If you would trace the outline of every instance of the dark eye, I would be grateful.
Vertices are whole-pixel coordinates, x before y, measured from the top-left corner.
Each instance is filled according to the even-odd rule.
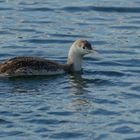
[[[85,49],[85,47],[82,48]]]

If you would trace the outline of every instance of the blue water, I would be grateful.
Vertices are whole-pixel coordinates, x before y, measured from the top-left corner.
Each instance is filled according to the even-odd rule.
[[[31,0],[27,1],[19,0],[0,0],[0,60],[1,62],[12,57],[19,56],[38,56],[51,59],[63,63],[66,61],[68,50],[73,41],[79,38],[83,38],[89,40],[101,56],[97,58],[92,55],[87,56],[83,64],[83,74],[63,75],[47,77],[13,78],[0,78],[0,140],[34,140],[44,140],[42,139],[53,140],[57,139],[62,140],[70,139],[73,140],[140,140],[140,0],[82,0],[72,1],[60,0]]]

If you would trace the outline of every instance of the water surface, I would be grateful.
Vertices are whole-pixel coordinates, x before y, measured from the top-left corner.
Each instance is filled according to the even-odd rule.
[[[140,10],[140,4],[139,0],[119,0],[115,1],[111,0],[96,1],[88,0],[78,1],[53,0],[55,1],[48,0],[46,1],[42,0],[38,1],[34,0],[27,1],[5,0],[0,0],[0,61],[17,56],[38,56],[51,59],[62,63],[66,62],[67,55],[69,48],[73,41],[79,38],[88,39],[100,54],[101,59],[97,59],[91,55],[87,56],[83,64],[83,74],[63,75],[49,77],[11,78],[0,78],[0,138],[3,140],[19,139],[24,140],[30,140],[35,139],[39,140],[46,139],[52,140],[56,139],[89,140],[140,140],[140,111],[139,107],[140,93]]]

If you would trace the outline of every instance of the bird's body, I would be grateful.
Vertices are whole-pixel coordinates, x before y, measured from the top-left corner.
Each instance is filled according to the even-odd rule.
[[[48,75],[61,74],[65,72],[66,70],[67,72],[67,67],[69,67],[70,66],[61,65],[57,63],[43,58],[33,57],[17,57],[10,59],[5,62],[4,63],[0,65],[0,73],[2,73],[6,75],[16,76],[31,75]]]
[[[91,51],[92,49],[90,43],[84,40],[78,40],[74,42],[70,49],[68,56],[67,64],[60,64],[53,61],[48,60],[43,58],[33,57],[16,57],[8,60],[0,64],[0,74],[11,76],[15,76],[40,75],[50,75],[61,74],[67,72],[76,71],[80,71],[81,69],[81,63],[83,56],[87,53],[82,52],[81,48],[84,49],[87,47],[87,49]]]

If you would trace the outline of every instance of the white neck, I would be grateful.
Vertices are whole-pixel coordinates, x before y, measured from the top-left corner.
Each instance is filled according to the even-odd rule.
[[[72,45],[69,51],[68,56],[67,64],[70,65],[74,66],[73,67],[73,71],[80,71],[82,68],[82,62],[83,56],[82,58],[81,54],[79,54],[74,46]]]

